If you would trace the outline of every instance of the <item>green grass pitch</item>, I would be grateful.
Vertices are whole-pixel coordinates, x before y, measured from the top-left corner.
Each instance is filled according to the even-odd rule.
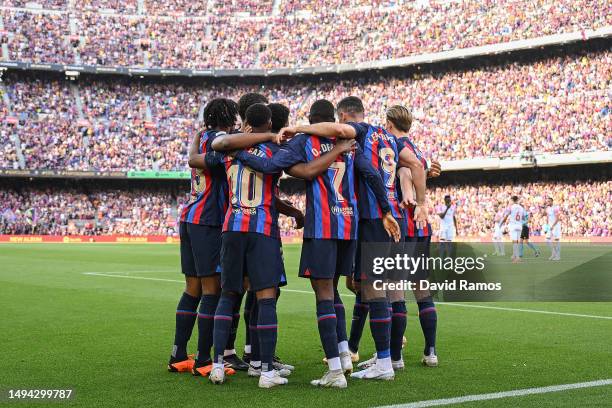
[[[221,387],[187,374],[172,374],[165,371],[173,337],[175,307],[182,289],[177,245],[36,244],[0,245],[0,390],[11,388],[74,388],[75,396],[71,401],[43,403],[68,406],[199,407],[243,406],[260,407],[367,407],[589,381],[612,378],[612,320],[565,315],[535,313],[439,304],[438,348],[440,368],[426,368],[419,364],[423,341],[414,303],[409,303],[408,344],[404,352],[407,368],[392,382],[362,382],[351,379],[347,390],[315,389],[308,381],[323,375],[322,352],[317,332],[313,296],[308,293],[285,291],[278,302],[280,333],[277,354],[297,367],[288,385],[270,390],[259,390],[254,379],[238,374]],[[469,403],[460,406],[491,407],[531,406],[536,407],[611,406],[612,385],[592,388]],[[502,308],[527,309],[600,316],[612,316],[612,303],[525,303],[483,304]],[[290,290],[310,291],[308,281],[296,277],[300,246],[287,245],[284,249]],[[369,357],[374,348],[367,328],[360,350],[362,357]],[[527,260],[535,270],[548,264],[544,257]],[[344,299],[349,320],[354,297],[347,295]],[[244,326],[242,321],[236,347],[243,347]],[[194,351],[198,335],[195,328],[189,351]],[[16,406],[27,406],[32,403],[22,402]]]

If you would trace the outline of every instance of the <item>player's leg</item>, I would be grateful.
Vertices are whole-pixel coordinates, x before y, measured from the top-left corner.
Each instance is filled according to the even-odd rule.
[[[182,272],[185,276],[186,286],[177,306],[175,322],[175,333],[174,344],[168,366],[169,372],[191,372],[193,365],[193,360],[188,359],[187,350],[187,344],[191,336],[197,315],[197,308],[200,301],[201,293],[200,282],[197,274],[195,261],[193,255],[191,238],[187,229],[187,223],[181,223],[179,229],[181,241],[180,246],[181,266]]]
[[[312,385],[325,387],[344,388],[348,385],[342,369],[340,357],[337,331],[338,327],[336,312],[334,307],[335,289],[334,279],[336,274],[338,241],[334,240],[312,239],[305,239],[303,243],[299,271],[299,277],[309,278],[312,287],[315,294],[317,323],[320,338],[329,370],[319,379],[311,381]]]
[[[243,275],[245,268],[245,260],[248,242],[248,235],[240,232],[223,232],[222,237],[221,260],[221,282],[222,292],[216,309],[214,318],[213,341],[214,346],[213,365],[210,375],[211,382],[218,384],[223,383],[225,379],[224,354],[230,335],[233,321],[233,311],[243,292]]]
[[[356,252],[352,274],[346,278],[346,285],[348,289],[355,293],[355,300],[352,317],[350,330],[350,334],[348,342],[353,362],[357,362],[359,359],[359,355],[358,351],[360,342],[367,319],[369,310],[369,305],[362,300],[360,281],[361,244],[358,241],[357,245]]]
[[[235,349],[235,344],[240,318],[240,311],[244,294],[241,294],[239,298],[236,302],[232,311],[232,323],[228,340],[224,354],[224,362],[226,366],[241,371],[247,371],[249,366],[241,359],[238,356]]]
[[[255,304],[255,296],[252,291],[248,291],[246,295],[244,307],[245,338],[244,352],[243,356],[243,360],[245,363],[249,363],[251,358],[252,349],[252,345],[250,325],[252,310]]]
[[[257,309],[257,332],[261,365],[259,388],[270,388],[275,386],[287,384],[287,378],[282,378],[292,373],[288,370],[275,370],[274,365],[274,357],[276,349],[278,334],[277,303],[277,290],[282,278],[282,272],[278,267],[281,257],[279,244],[277,239],[255,233],[248,233],[248,247],[246,258],[248,262],[247,268],[251,289],[256,293]]]
[[[201,278],[202,298],[198,315],[198,350],[196,356],[196,360],[192,371],[194,376],[207,376],[212,368],[212,362],[210,353],[213,345],[213,339],[214,317],[216,309],[218,305],[221,289],[220,284],[220,275],[216,272],[214,275],[206,276]]]
[[[345,374],[353,371],[352,360],[352,356],[350,352],[349,347],[346,326],[346,317],[344,305],[340,296],[338,289],[338,281],[341,276],[347,277],[351,275],[353,271],[353,267],[357,245],[356,240],[337,240],[336,267],[336,274],[334,278],[334,305],[337,321],[337,335],[338,347],[342,368]]]

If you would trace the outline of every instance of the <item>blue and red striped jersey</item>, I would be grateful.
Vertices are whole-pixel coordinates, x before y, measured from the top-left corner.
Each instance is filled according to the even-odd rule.
[[[405,229],[408,237],[426,237],[431,235],[431,225],[428,223],[426,227],[421,229],[417,228],[414,218],[414,209],[402,209],[405,216],[403,220]],[[414,153],[418,160],[422,163],[425,170],[427,170],[427,161],[422,153],[410,138],[406,136],[397,138],[400,152],[404,148],[408,148]],[[398,186],[397,190],[400,203],[402,200],[402,193],[398,182]]]
[[[356,192],[356,174],[360,175],[371,187],[384,210],[389,210],[382,181],[378,173],[371,166],[358,146],[355,152],[342,154],[328,169],[313,180],[307,181],[306,206],[304,233],[304,238],[325,239],[337,239],[346,240],[357,239],[358,206]],[[272,158],[268,160],[251,156],[244,158],[246,163],[259,171],[267,172],[277,172],[290,167],[298,163],[307,163],[332,150],[335,140],[314,135],[298,134],[281,148]],[[242,158],[243,153],[239,153],[238,157]]]
[[[356,140],[362,149],[365,156],[372,166],[380,175],[383,181],[386,192],[387,198],[392,214],[396,218],[402,218],[403,214],[400,207],[396,187],[396,175],[397,163],[399,159],[399,151],[397,141],[394,135],[387,132],[384,128],[364,123],[347,123],[355,129],[356,133]],[[358,178],[359,183],[358,198],[360,217],[366,219],[373,219],[382,218],[384,212],[369,185],[360,178]]]
[[[275,198],[278,192],[278,181],[281,173],[265,174],[254,170],[237,157],[226,155],[223,160],[225,166],[227,179],[229,186],[229,207],[226,213],[222,231],[254,232],[280,239],[278,224],[278,213],[275,203]],[[270,158],[278,149],[278,145],[271,143],[261,143],[245,151],[249,155],[265,158]]]
[[[225,213],[227,208],[228,187],[222,163],[218,160],[215,164],[205,169],[191,169],[191,190],[189,200],[183,208],[180,218],[180,222],[186,222],[199,225],[218,226],[222,226]],[[225,132],[211,130],[202,132],[200,142],[199,153],[204,154],[213,151],[211,147],[212,142],[217,136],[225,134]]]

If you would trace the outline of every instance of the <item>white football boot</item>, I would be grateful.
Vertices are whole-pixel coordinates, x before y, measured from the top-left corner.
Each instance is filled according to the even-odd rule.
[[[391,368],[386,370],[380,367],[379,364],[375,364],[365,369],[351,374],[351,378],[363,379],[384,380],[393,380],[395,376],[395,371]]]
[[[259,381],[258,386],[261,388],[271,388],[280,385],[284,385],[288,383],[287,379],[280,376],[277,370],[272,370],[270,376],[264,373],[259,376]]]
[[[353,366],[352,357],[350,352],[343,352],[339,355],[340,359],[343,373],[346,374],[350,374],[353,370]]]
[[[211,371],[210,370],[209,378],[210,382],[214,384],[220,384],[224,383],[225,377],[225,368],[223,367],[213,367]]]
[[[330,388],[347,388],[347,383],[346,379],[342,370],[330,370],[325,373],[321,379],[313,380],[311,381],[311,385],[316,386]]]

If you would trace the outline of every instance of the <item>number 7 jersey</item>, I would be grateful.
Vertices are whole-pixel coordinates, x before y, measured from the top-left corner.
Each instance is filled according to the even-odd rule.
[[[278,190],[278,181],[281,173],[269,174],[264,174],[255,171],[236,158],[225,156],[223,160],[225,166],[229,190],[229,206],[225,216],[223,231],[253,232],[276,238],[280,237],[278,225],[278,212],[275,205],[275,200]],[[263,143],[246,150],[249,154],[264,158],[270,158],[278,150],[278,146],[272,143]]]

